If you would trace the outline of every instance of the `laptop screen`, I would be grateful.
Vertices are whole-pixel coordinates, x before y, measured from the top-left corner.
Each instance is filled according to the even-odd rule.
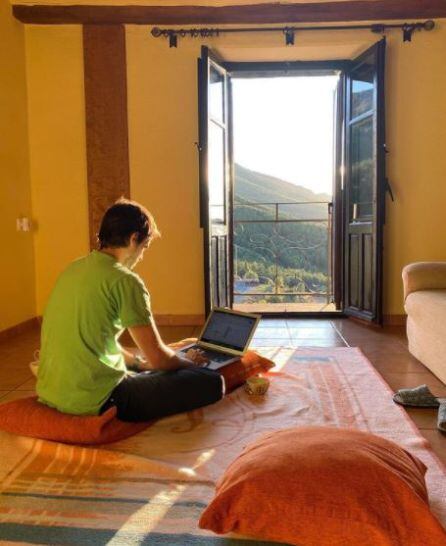
[[[214,311],[200,339],[200,341],[243,352],[252,332],[253,328],[256,323],[256,318],[218,311]]]

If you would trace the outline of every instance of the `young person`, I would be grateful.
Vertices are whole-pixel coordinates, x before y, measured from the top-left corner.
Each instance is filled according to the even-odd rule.
[[[138,203],[122,199],[109,208],[104,215],[98,236],[100,248],[72,263],[59,277],[49,299],[43,318],[40,359],[36,389],[40,401],[63,412],[79,415],[96,415],[115,405],[119,419],[130,421],[143,421],[193,409],[216,402],[224,395],[224,379],[216,372],[200,367],[204,358],[198,353],[187,354],[188,358],[181,358],[163,342],[152,317],[149,294],[142,279],[132,270],[143,257],[152,240],[160,236],[155,221],[149,212]],[[144,357],[140,358],[120,346],[118,338],[126,328]],[[128,369],[136,364],[139,373],[129,373]]]

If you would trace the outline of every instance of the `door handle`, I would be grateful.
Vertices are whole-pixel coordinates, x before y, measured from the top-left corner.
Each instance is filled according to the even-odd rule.
[[[390,196],[392,202],[396,201],[395,200],[391,185],[389,180],[386,176],[385,183],[385,192],[388,192]]]

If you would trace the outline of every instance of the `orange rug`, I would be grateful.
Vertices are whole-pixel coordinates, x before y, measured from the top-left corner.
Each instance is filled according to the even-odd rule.
[[[199,515],[213,494],[215,481],[246,444],[264,432],[294,426],[319,425],[354,428],[374,433],[395,441],[419,457],[428,467],[427,479],[432,510],[446,527],[446,471],[402,408],[392,403],[390,390],[360,351],[353,348],[301,349],[263,349],[262,354],[276,362],[277,366],[270,374],[271,386],[265,397],[251,397],[239,389],[215,405],[186,414],[165,418],[135,437],[101,448],[70,446],[0,433],[1,451],[0,539],[2,543],[92,545],[108,544],[227,546],[269,546],[273,544],[239,537],[226,538],[218,537],[197,528]]]

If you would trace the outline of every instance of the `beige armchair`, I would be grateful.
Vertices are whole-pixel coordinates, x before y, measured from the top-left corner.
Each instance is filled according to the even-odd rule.
[[[442,382],[446,383],[446,262],[417,262],[404,267],[402,274],[404,287],[405,309],[408,316],[407,321],[407,333],[410,352],[437,376]]]

